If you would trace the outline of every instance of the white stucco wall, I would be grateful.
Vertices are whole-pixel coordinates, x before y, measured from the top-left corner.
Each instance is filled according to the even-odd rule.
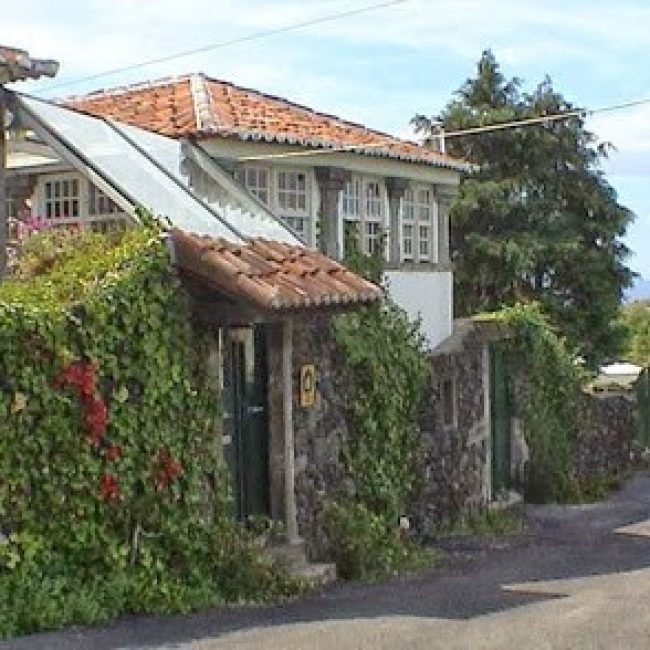
[[[453,318],[453,279],[451,271],[387,271],[386,276],[388,281],[389,293],[393,300],[405,310],[411,318],[421,318],[421,329],[432,349],[438,345],[451,334]]]

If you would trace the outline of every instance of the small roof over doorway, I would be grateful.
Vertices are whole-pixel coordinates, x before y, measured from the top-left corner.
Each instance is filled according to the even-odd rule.
[[[343,310],[382,300],[383,290],[314,249],[258,238],[239,244],[220,239],[201,237],[176,229],[170,233],[174,263],[186,278],[192,280],[199,286],[246,311],[247,317],[254,313],[263,318],[275,318],[306,310]]]

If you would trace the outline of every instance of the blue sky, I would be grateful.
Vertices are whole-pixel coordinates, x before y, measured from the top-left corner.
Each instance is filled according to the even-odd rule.
[[[402,4],[256,41],[215,50],[84,83],[48,90],[51,82],[22,83],[22,89],[47,97],[62,96],[158,77],[196,71],[275,94],[396,134],[410,137],[409,120],[415,113],[436,114],[472,71],[483,49],[492,48],[506,75],[521,77],[530,89],[548,73],[556,89],[579,106],[594,107],[650,97],[650,67],[645,56],[650,49],[650,2],[626,0],[614,2],[498,0],[409,0]],[[57,58],[62,65],[57,84],[152,58],[372,4],[374,0],[138,0],[58,0],[23,0],[4,8],[0,31],[0,43],[24,47],[36,56]],[[625,240],[636,254],[628,261],[634,269],[650,279],[650,103],[637,108],[593,117],[589,128],[617,147],[605,169],[621,201],[638,215]]]

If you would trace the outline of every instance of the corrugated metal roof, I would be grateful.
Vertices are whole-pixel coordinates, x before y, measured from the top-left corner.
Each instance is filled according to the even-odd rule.
[[[63,159],[69,153],[68,162],[74,166],[81,160],[80,171],[86,175],[88,167],[113,188],[131,208],[143,207],[154,215],[168,219],[173,226],[193,232],[241,242],[250,237],[262,237],[299,244],[299,238],[213,161],[205,173],[214,189],[219,189],[219,198],[202,199],[195,190],[187,170],[187,155],[192,145],[135,127],[81,113],[53,103],[15,93],[17,109],[34,121],[35,130],[40,129],[40,137],[49,137],[49,143]]]

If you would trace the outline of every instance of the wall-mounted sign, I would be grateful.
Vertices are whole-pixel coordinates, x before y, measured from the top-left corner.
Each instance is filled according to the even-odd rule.
[[[300,369],[300,407],[313,407],[315,403],[316,385],[315,366],[311,364],[309,365],[303,365]]]

